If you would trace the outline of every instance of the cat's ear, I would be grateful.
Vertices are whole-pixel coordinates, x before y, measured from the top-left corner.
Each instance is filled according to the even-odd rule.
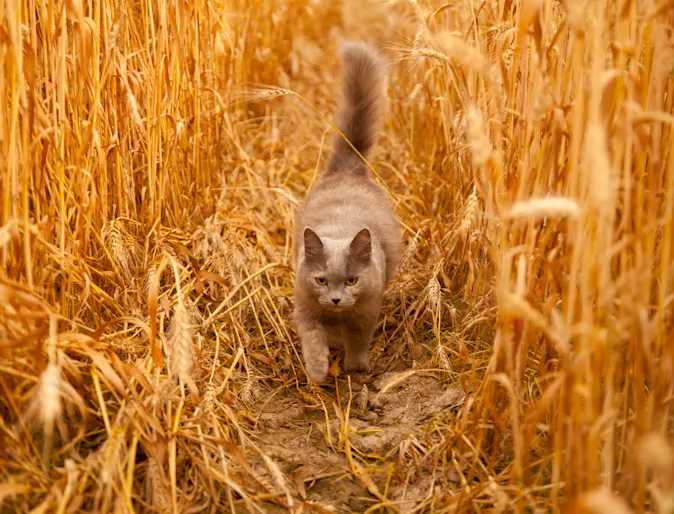
[[[306,227],[304,231],[304,246],[305,260],[309,266],[315,266],[323,264],[325,259],[323,244],[318,235],[313,230],[308,227]]]
[[[358,232],[350,244],[350,257],[356,262],[364,265],[369,263],[372,251],[371,238],[371,233],[366,227]]]

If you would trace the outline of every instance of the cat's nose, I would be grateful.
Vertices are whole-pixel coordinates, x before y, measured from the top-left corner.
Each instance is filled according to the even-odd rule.
[[[341,299],[339,298],[332,298],[332,302],[336,305],[339,304],[339,303]]]

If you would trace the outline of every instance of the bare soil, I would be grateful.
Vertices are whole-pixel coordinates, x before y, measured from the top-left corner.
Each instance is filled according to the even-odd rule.
[[[339,374],[335,383],[321,387],[307,386],[281,394],[262,396],[254,407],[257,420],[253,432],[259,450],[275,462],[283,474],[292,480],[287,486],[290,493],[323,512],[364,512],[381,501],[376,496],[383,494],[401,512],[409,512],[433,496],[436,487],[433,462],[425,458],[428,448],[435,444],[432,427],[434,423],[454,414],[466,397],[460,385],[439,379],[440,375],[420,368],[382,371],[389,359],[380,359],[372,373],[356,375]],[[274,477],[258,452],[250,452],[247,459],[255,474],[274,483]],[[282,512],[286,509],[269,503],[269,512]],[[332,360],[341,357],[339,351],[332,351]],[[348,452],[357,469],[352,473]]]

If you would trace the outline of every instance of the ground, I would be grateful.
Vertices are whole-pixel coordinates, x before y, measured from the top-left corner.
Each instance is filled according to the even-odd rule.
[[[263,400],[255,432],[258,447],[277,462],[286,476],[292,477],[292,483],[302,498],[338,512],[363,512],[377,501],[377,495],[386,490],[389,499],[407,512],[434,495],[433,463],[426,453],[426,448],[434,440],[429,428],[437,414],[440,419],[455,414],[466,398],[461,385],[442,382],[424,370],[386,371],[381,368],[362,380],[339,378],[336,387],[321,394],[322,404],[309,405],[300,394]],[[352,474],[345,448],[348,443],[351,452],[373,460],[372,470],[360,480]],[[323,405],[330,417],[327,422]],[[264,467],[258,458],[257,466]]]

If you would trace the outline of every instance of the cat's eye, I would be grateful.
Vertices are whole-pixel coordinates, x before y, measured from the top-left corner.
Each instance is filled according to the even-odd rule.
[[[322,286],[326,286],[328,282],[326,278],[324,277],[316,277],[316,279],[315,279],[318,284]]]
[[[348,286],[352,286],[356,284],[358,280],[358,277],[351,277],[347,279],[345,283]]]

